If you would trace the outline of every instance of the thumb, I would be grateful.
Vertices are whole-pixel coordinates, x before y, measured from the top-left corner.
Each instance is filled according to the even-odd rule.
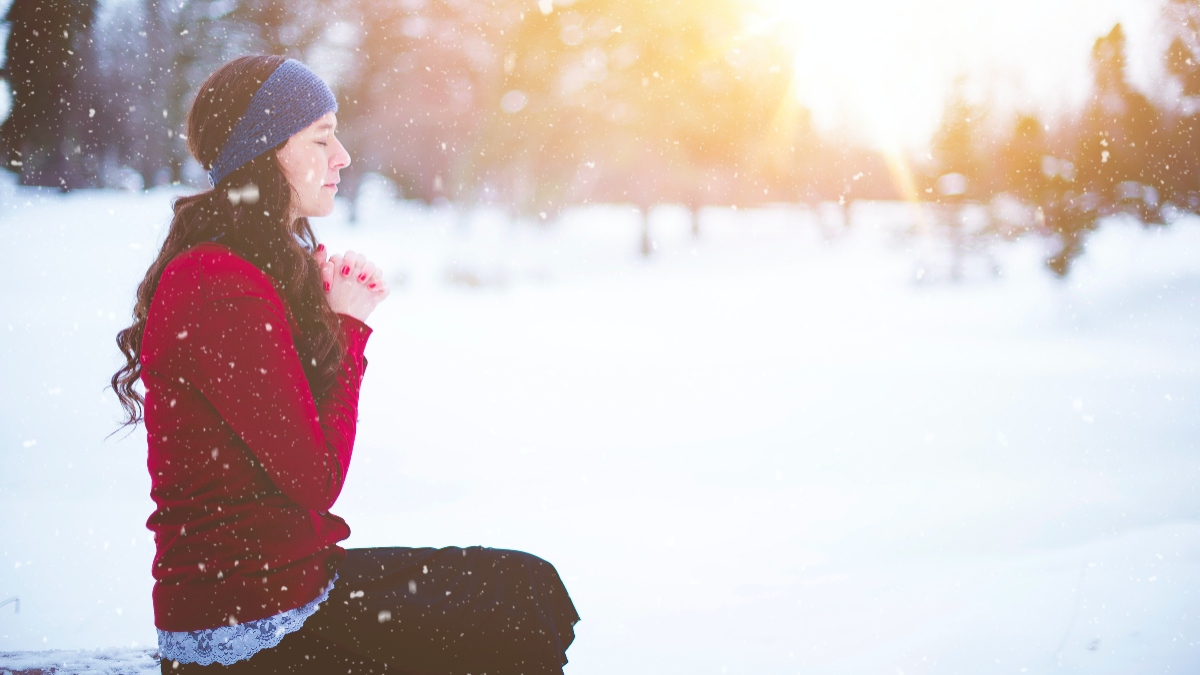
[[[334,271],[334,264],[328,261],[325,261],[320,263],[320,270],[323,288],[326,292],[330,291],[335,276]]]

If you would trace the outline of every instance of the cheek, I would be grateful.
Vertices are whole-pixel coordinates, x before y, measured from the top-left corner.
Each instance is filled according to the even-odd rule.
[[[304,183],[313,186],[318,186],[322,184],[325,174],[325,158],[319,153],[314,152],[306,155],[300,163],[300,177]]]
[[[313,161],[309,162],[306,168],[305,173],[304,182],[311,184],[317,184],[320,182],[322,175],[319,167],[319,163],[315,158]]]
[[[321,173],[317,168],[318,161],[310,156],[306,156],[293,152],[281,152],[277,157],[281,168],[288,181],[297,187],[319,181]]]

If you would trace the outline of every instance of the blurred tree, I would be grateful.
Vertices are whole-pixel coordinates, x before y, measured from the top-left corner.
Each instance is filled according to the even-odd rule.
[[[349,183],[348,196],[354,196],[361,173],[378,170],[395,181],[404,195],[429,202],[442,197],[464,202],[481,197],[484,186],[474,185],[461,167],[470,163],[476,135],[485,116],[482,108],[492,102],[501,67],[497,42],[527,4],[516,0],[486,3],[445,0],[353,0],[358,43],[353,64],[339,90],[339,126],[345,129],[343,137],[354,159],[342,183]]]
[[[324,0],[207,0],[199,4],[206,5],[210,16],[217,13],[230,30],[238,34],[240,51],[247,54],[266,53],[303,59],[309,46],[318,40],[330,21],[336,17],[331,11],[330,3]]]
[[[829,153],[829,143],[818,134],[813,123],[811,111],[804,108],[798,108],[793,112],[792,133],[789,145],[790,158],[788,170],[783,182],[794,197],[801,201],[812,202],[837,198],[837,190],[827,185],[828,172],[825,170],[826,158]]]
[[[753,187],[763,190],[762,161],[777,149],[766,139],[773,132],[786,143],[787,117],[779,112],[790,78],[789,60],[776,39],[746,39],[740,26],[741,6],[731,0],[667,1],[581,0],[560,8],[544,0],[537,11],[523,12],[506,39],[502,84],[487,113],[488,121],[470,169],[477,181],[495,184],[523,213],[553,213],[568,202],[598,200],[632,202],[642,215],[642,251],[648,255],[653,247],[648,218],[649,208],[662,201],[676,201],[696,210],[704,203],[745,201]]]
[[[137,61],[141,106],[132,108],[130,117],[144,132],[138,164],[145,186],[181,182],[182,169],[187,153],[185,145],[179,135],[182,131],[189,101],[184,100],[191,91],[185,72],[186,64],[199,59],[199,43],[190,35],[194,31],[201,35],[207,25],[206,2],[178,3],[169,0],[143,0],[146,40],[144,58]]]
[[[103,100],[96,113],[103,127],[110,130],[107,146],[103,149],[106,183],[131,187],[127,178],[118,174],[118,167],[125,167],[137,173],[143,186],[152,186],[158,166],[157,157],[149,157],[148,147],[150,143],[147,114],[152,109],[154,93],[144,86],[149,79],[150,59],[145,2],[121,4],[113,8],[101,33],[100,54],[103,88]]]
[[[210,0],[175,2],[168,0],[142,0],[135,5],[126,5],[115,19],[111,36],[121,35],[121,39],[109,41],[105,46],[107,108],[106,116],[119,131],[113,150],[115,161],[136,171],[145,187],[183,181],[183,165],[189,156],[181,135],[190,99],[199,83],[199,71],[215,69],[220,64],[223,42],[211,33],[212,21],[208,13],[213,4]]]
[[[946,102],[940,123],[932,139],[930,153],[935,171],[933,193],[938,206],[935,210],[937,216],[933,222],[943,230],[939,233],[948,239],[951,251],[950,278],[957,281],[962,277],[967,245],[967,234],[964,230],[964,203],[969,198],[977,199],[985,196],[989,186],[985,184],[981,133],[983,109],[971,103],[966,94],[966,81],[963,76],[955,80]]]
[[[1001,186],[1003,190],[1029,204],[1037,205],[1041,203],[1047,187],[1047,169],[1054,170],[1046,165],[1054,159],[1050,157],[1042,123],[1034,115],[1020,115],[1015,123],[1012,134],[1006,143],[1001,158]]]
[[[6,57],[4,75],[10,86],[12,101],[9,117],[0,126],[0,154],[4,168],[18,174],[21,184],[59,187],[65,189],[89,185],[95,178],[94,167],[83,161],[85,148],[90,149],[90,142],[83,138],[91,130],[89,110],[94,106],[95,82],[92,32],[98,0],[14,0],[5,18],[10,25],[5,51]]]
[[[932,139],[930,152],[936,171],[935,190],[941,200],[957,201],[966,197],[979,197],[985,194],[988,187],[984,180],[984,168],[985,164],[981,150],[983,116],[985,112],[982,108],[971,103],[966,94],[966,79],[960,76],[955,81],[946,102],[939,126]]]
[[[808,113],[800,108],[792,89],[791,55],[777,34],[749,35],[738,29],[738,5],[721,4],[716,13],[695,18],[705,31],[697,41],[696,31],[685,25],[680,34],[698,42],[691,50],[709,56],[698,72],[689,72],[684,65],[681,82],[674,95],[683,108],[677,124],[684,165],[693,171],[682,174],[684,202],[693,214],[693,234],[698,234],[697,210],[704,205],[751,205],[775,199],[794,199],[795,185],[791,181],[793,143],[811,129]],[[716,180],[705,180],[705,176],[720,177]],[[690,58],[686,52],[676,58]],[[734,181],[727,175],[732,168]]]
[[[1166,99],[1176,105],[1168,111],[1167,134],[1163,155],[1163,199],[1172,202],[1176,207],[1195,213],[1200,211],[1200,0],[1169,0],[1163,7],[1163,22],[1170,45],[1163,57],[1166,72],[1176,82],[1179,95]]]
[[[1164,144],[1167,149],[1162,155],[1163,176],[1161,182],[1163,200],[1171,202],[1175,207],[1194,213],[1200,213],[1200,113],[1176,116],[1168,125],[1166,143]]]
[[[1193,46],[1189,45],[1183,36],[1177,35],[1171,43],[1165,55],[1165,63],[1167,72],[1174,77],[1179,78],[1182,95],[1192,97],[1200,96],[1200,65],[1196,61]],[[1171,0],[1173,5],[1182,4],[1180,0]]]
[[[1166,69],[1171,76],[1178,78],[1183,97],[1200,97],[1200,61],[1196,58],[1200,51],[1200,0],[1167,0],[1162,9],[1163,25],[1166,29],[1166,36],[1170,44],[1164,56]]]
[[[1158,160],[1161,156],[1159,131],[1162,125],[1161,113],[1148,99],[1129,85],[1126,73],[1126,38],[1119,22],[1108,35],[1096,40],[1092,54],[1094,85],[1093,98],[1084,110],[1076,158],[1077,180],[1086,191],[1097,193],[1105,204],[1114,204],[1125,197],[1130,187],[1123,183],[1136,183],[1158,188],[1163,181],[1161,165]]]
[[[100,113],[116,132],[108,162],[134,168],[146,186],[185,181],[184,166],[190,159],[182,136],[187,112],[198,85],[220,65],[240,55],[270,53],[303,58],[320,36],[329,16],[320,0],[299,0],[285,3],[256,0],[142,0],[117,6],[103,48],[105,110]],[[208,186],[203,176],[191,175],[199,188]]]
[[[1126,71],[1126,38],[1119,22],[1108,34],[1096,40],[1092,50],[1093,96],[1084,109],[1076,130],[1077,135],[1073,157],[1074,181],[1067,176],[1054,176],[1042,205],[1046,229],[1058,238],[1061,249],[1046,262],[1053,272],[1064,277],[1069,273],[1073,260],[1082,252],[1085,235],[1095,229],[1101,217],[1118,212],[1129,212],[1145,224],[1161,222],[1160,190],[1169,190],[1167,179],[1170,163],[1166,159],[1163,115],[1148,99],[1129,84]]]

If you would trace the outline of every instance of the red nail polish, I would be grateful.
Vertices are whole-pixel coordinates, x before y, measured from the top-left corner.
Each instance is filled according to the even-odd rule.
[[[325,247],[324,247],[323,243],[319,243],[321,244],[318,244],[316,249],[318,252],[323,251]]]
[[[350,271],[350,269],[347,265],[342,268],[342,274],[345,275],[349,275]]]
[[[360,273],[358,279],[360,282],[365,280],[368,276],[364,273]]]
[[[324,282],[324,290],[328,292],[329,291],[331,290],[331,286],[329,282]]]
[[[371,283],[370,285],[369,283],[369,288],[373,289],[377,286],[376,285],[375,283]]]

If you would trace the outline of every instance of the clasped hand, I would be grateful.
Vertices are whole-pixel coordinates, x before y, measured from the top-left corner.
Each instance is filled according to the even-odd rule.
[[[388,297],[389,293],[382,271],[362,255],[353,251],[327,256],[327,252],[323,245],[313,254],[320,267],[323,284],[327,299],[334,312],[348,315],[364,322],[378,304]]]

